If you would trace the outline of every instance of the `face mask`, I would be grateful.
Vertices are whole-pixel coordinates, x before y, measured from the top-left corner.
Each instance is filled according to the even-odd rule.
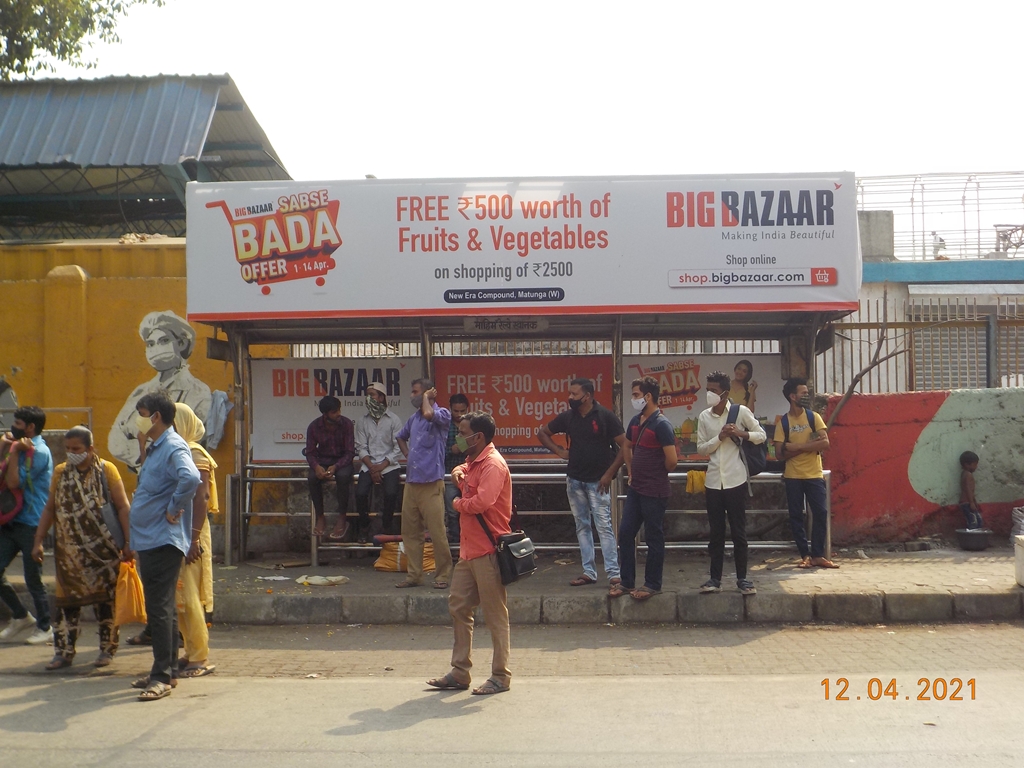
[[[640,398],[638,399],[632,399],[631,402],[633,409],[638,412],[642,411],[646,406],[647,402],[645,398]]]
[[[423,399],[423,395],[417,395],[410,398],[411,403],[414,408],[419,409],[422,407]]]
[[[374,397],[370,395],[366,395],[366,408],[373,419],[379,420],[384,414],[387,409],[386,403],[381,403]]]
[[[17,440],[23,439],[26,435],[25,430],[17,427],[12,426],[10,430],[13,438]]]
[[[582,399],[573,399],[569,398],[567,402],[570,409],[577,412],[582,405]]]
[[[87,451],[82,453],[68,453],[66,456],[67,463],[75,467],[80,465],[87,460],[89,454]]]
[[[142,434],[147,435],[154,425],[150,417],[144,416],[140,414],[136,418],[136,422],[137,432]]]
[[[461,452],[465,453],[469,451],[472,446],[468,443],[468,438],[458,433],[455,437],[455,441],[457,446]]]
[[[708,406],[713,408],[720,404],[722,399],[720,395],[716,393],[708,391],[706,394],[706,397]]]
[[[800,397],[797,402],[800,407],[805,408],[809,408],[811,405],[811,397],[809,394]]]

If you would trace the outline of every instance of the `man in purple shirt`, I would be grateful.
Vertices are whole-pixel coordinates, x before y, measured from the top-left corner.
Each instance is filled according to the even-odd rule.
[[[336,397],[326,396],[318,403],[322,416],[310,423],[306,431],[306,446],[303,453],[309,465],[308,484],[311,501],[314,508],[316,520],[314,527],[314,534],[321,537],[326,531],[323,496],[323,484],[333,480],[336,484],[339,516],[330,535],[333,540],[342,540],[348,531],[347,517],[350,487],[353,475],[354,445],[354,422],[341,414],[341,401]]]
[[[429,531],[433,544],[436,567],[434,588],[447,590],[452,571],[452,556],[447,542],[444,518],[444,495],[445,457],[451,413],[448,409],[435,405],[437,392],[429,379],[416,379],[411,384],[411,403],[417,410],[408,420],[397,436],[398,445],[407,459],[406,480],[403,498],[401,532],[408,563],[408,577],[395,586],[402,588],[420,586],[423,575],[424,528]]]

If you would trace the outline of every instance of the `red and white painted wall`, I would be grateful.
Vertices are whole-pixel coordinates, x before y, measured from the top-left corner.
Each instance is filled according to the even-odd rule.
[[[824,464],[832,473],[833,540],[847,545],[863,541],[901,541],[937,533],[949,534],[965,525],[959,506],[960,453],[970,449],[981,457],[976,475],[976,493],[987,526],[1000,535],[1009,534],[1011,509],[1024,503],[1024,388],[856,395],[847,402],[830,432],[832,449],[825,455]],[[831,398],[826,414],[836,407],[839,397]]]

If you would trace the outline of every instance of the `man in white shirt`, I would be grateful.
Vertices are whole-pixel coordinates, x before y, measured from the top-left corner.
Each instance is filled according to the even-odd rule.
[[[701,593],[720,592],[724,558],[726,517],[727,515],[732,536],[738,589],[743,594],[754,594],[756,590],[747,576],[747,555],[748,547],[745,530],[745,508],[748,474],[741,452],[741,441],[746,440],[758,445],[766,440],[766,433],[748,408],[729,401],[728,394],[731,383],[729,376],[716,370],[708,375],[706,384],[708,408],[700,413],[698,420],[698,453],[709,456],[705,485],[705,491],[710,529],[709,552],[711,560],[710,577],[700,588]],[[729,423],[730,408],[738,409],[733,423]]]
[[[355,422],[354,438],[356,457],[356,464],[359,468],[359,477],[355,493],[358,516],[358,542],[368,543],[370,522],[369,518],[370,494],[373,486],[378,486],[383,490],[382,513],[382,532],[390,534],[399,488],[400,464],[402,453],[398,445],[397,436],[403,426],[401,419],[388,409],[386,385],[376,381],[368,386],[366,397],[367,413]]]

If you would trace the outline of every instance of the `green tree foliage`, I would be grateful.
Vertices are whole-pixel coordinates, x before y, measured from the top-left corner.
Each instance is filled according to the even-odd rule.
[[[0,80],[8,80],[17,75],[29,77],[41,71],[53,71],[53,62],[65,62],[73,66],[90,67],[95,64],[82,58],[84,48],[96,40],[108,43],[120,42],[116,32],[116,24],[131,6],[146,4],[162,6],[166,0],[0,0]]]

